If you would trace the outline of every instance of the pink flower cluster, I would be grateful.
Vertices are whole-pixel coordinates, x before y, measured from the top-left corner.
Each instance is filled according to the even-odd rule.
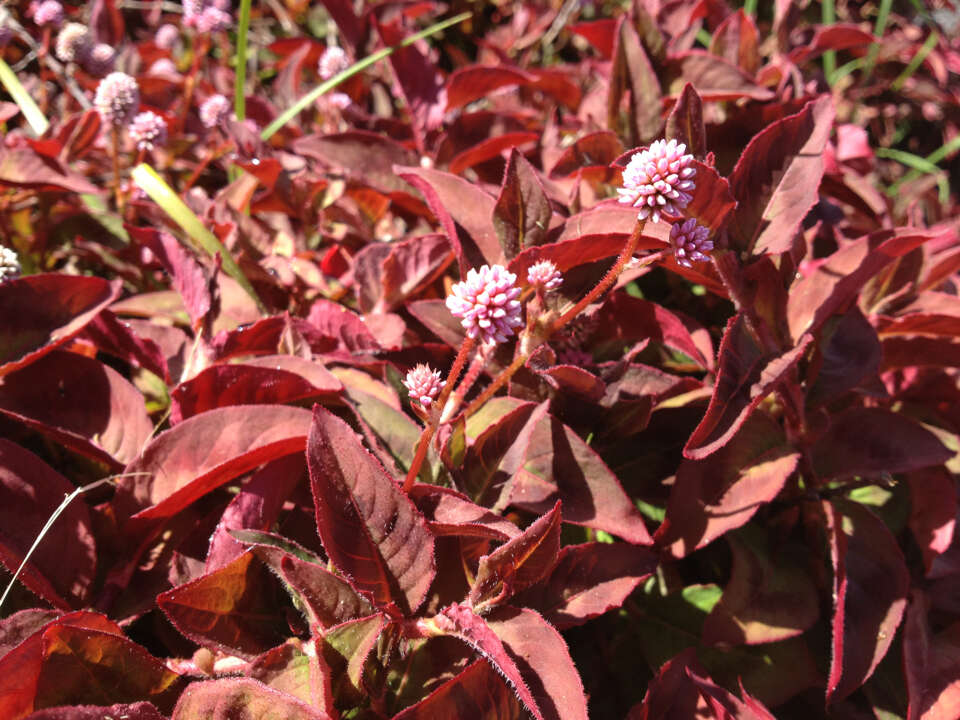
[[[232,17],[228,11],[229,7],[229,0],[183,0],[183,24],[188,27],[194,27],[199,33],[207,33],[225,30],[232,25]]]
[[[515,286],[516,275],[509,272],[501,265],[485,266],[469,270],[466,280],[454,285],[451,293],[446,300],[446,305],[453,315],[460,318],[469,338],[479,338],[483,343],[505,342],[523,322],[521,318],[521,304],[517,299],[522,291]]]
[[[623,171],[623,187],[618,189],[619,201],[639,208],[638,219],[643,220],[649,217],[654,223],[658,222],[662,214],[678,216],[693,198],[688,191],[693,191],[695,184],[692,179],[697,171],[691,165],[694,156],[685,153],[685,144],[660,139],[656,141],[648,148],[633,155]]]
[[[342,48],[335,46],[329,46],[323,53],[318,64],[318,72],[322,80],[327,80],[338,74],[349,67],[350,63],[347,54]]]
[[[542,260],[529,267],[527,279],[529,284],[540,291],[551,291],[557,289],[562,283],[562,275],[556,267],[554,263],[548,260]]]
[[[135,116],[129,127],[129,133],[138,150],[152,150],[156,147],[162,146],[166,143],[168,128],[164,118],[151,111],[145,111]]]
[[[424,408],[428,408],[438,396],[445,383],[441,378],[440,372],[432,369],[427,364],[419,364],[409,371],[403,383],[412,399],[418,401]]]
[[[201,105],[199,111],[200,118],[205,127],[212,129],[225,122],[229,116],[231,111],[231,106],[229,100],[223,95],[217,94],[208,98]]]
[[[38,2],[31,3],[29,15],[31,14],[35,23],[40,27],[44,27],[49,25],[58,26],[64,21],[65,15],[62,4],[57,0],[42,0]]]
[[[134,78],[122,72],[115,72],[106,76],[98,85],[93,103],[105,124],[120,127],[127,125],[131,122],[138,108],[140,101],[139,86]]]
[[[709,239],[709,228],[697,224],[695,219],[691,218],[681,223],[676,223],[671,227],[670,239],[678,264],[687,267],[692,267],[692,262],[703,262],[709,259],[706,253],[714,248],[713,243]]]

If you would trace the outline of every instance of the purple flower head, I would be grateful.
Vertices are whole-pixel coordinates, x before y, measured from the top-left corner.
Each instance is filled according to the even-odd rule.
[[[539,290],[544,291],[549,291],[557,289],[562,283],[562,276],[555,264],[548,260],[542,260],[529,267],[527,279],[529,284]]]
[[[167,139],[167,124],[164,118],[150,111],[145,111],[135,116],[129,127],[129,133],[138,150],[152,150],[165,144]]]
[[[623,171],[623,187],[618,189],[619,201],[639,208],[638,219],[643,220],[649,217],[654,222],[658,222],[662,214],[678,216],[693,198],[688,191],[692,191],[696,185],[692,179],[697,171],[691,165],[694,156],[685,153],[686,145],[673,141],[657,140],[647,149],[634,154]]]
[[[116,52],[111,45],[104,43],[97,43],[81,58],[81,62],[85,70],[92,75],[99,76],[103,76],[111,72],[114,68],[116,56]]]
[[[65,16],[63,8],[61,4],[58,0],[43,0],[34,7],[33,19],[36,24],[41,27],[49,25],[58,26],[63,22]]]
[[[523,324],[521,317],[521,304],[517,299],[521,291],[515,286],[516,275],[509,272],[501,265],[485,266],[470,270],[465,280],[453,286],[452,293],[446,298],[446,305],[453,315],[459,318],[469,337],[478,338],[485,343],[504,342],[513,334],[515,328]]]
[[[6,247],[0,246],[0,282],[13,279],[20,275],[21,269],[19,259],[15,251]]]
[[[208,0],[183,0],[183,24],[188,27],[195,27],[198,32],[206,33],[228,29],[232,24],[232,17],[228,11],[229,3],[219,3]]]
[[[698,225],[694,219],[690,218],[682,223],[676,223],[671,227],[670,238],[678,264],[688,267],[692,267],[692,262],[701,262],[709,260],[706,253],[713,249],[713,243],[709,239],[709,228]]]
[[[342,48],[335,46],[330,46],[325,50],[320,59],[318,65],[318,72],[322,80],[327,80],[348,68],[350,64],[347,54]]]
[[[200,118],[204,126],[211,129],[220,125],[228,119],[231,109],[230,101],[223,95],[217,94],[206,99],[201,106],[199,110]]]
[[[437,397],[445,384],[441,377],[440,372],[432,369],[427,364],[419,364],[409,371],[403,383],[407,389],[411,399],[419,402],[424,408],[428,408]]]
[[[350,106],[352,102],[350,96],[345,93],[339,92],[334,92],[324,96],[329,106],[337,109],[338,110],[342,110]]]
[[[121,72],[113,72],[101,80],[97,88],[94,100],[94,105],[104,122],[115,127],[121,127],[130,123],[138,108],[140,101],[139,89],[136,81],[133,77]]]
[[[85,25],[70,22],[66,24],[58,33],[55,45],[55,56],[63,62],[70,62],[81,61],[93,47],[93,41],[89,30]]]
[[[179,39],[179,29],[173,24],[168,23],[159,27],[154,38],[154,42],[160,49],[170,50],[174,47]]]

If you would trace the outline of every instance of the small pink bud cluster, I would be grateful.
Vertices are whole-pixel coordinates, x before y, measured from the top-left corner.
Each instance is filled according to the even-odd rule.
[[[501,265],[483,266],[478,269],[471,269],[465,280],[454,285],[451,293],[446,300],[446,305],[453,315],[460,318],[468,337],[478,338],[485,343],[505,342],[513,333],[515,329],[523,324],[521,317],[521,304],[517,299],[522,291],[515,286],[516,275],[509,272]]]
[[[16,252],[9,248],[0,246],[0,282],[13,279],[19,276],[21,271],[20,263]]]
[[[321,57],[318,64],[318,72],[322,80],[327,80],[347,69],[350,64],[347,54],[342,48],[335,46],[329,46],[324,52]]]
[[[224,30],[232,26],[232,17],[228,11],[229,1],[207,0],[183,0],[183,24],[188,27],[194,27],[199,33],[207,33]]]
[[[639,208],[638,219],[643,220],[649,217],[654,223],[659,222],[662,213],[677,217],[693,198],[688,191],[693,191],[695,184],[692,179],[697,170],[691,166],[693,155],[685,154],[686,144],[661,139],[656,141],[647,149],[633,155],[623,171],[623,187],[618,190],[620,202]]]
[[[226,121],[230,114],[231,108],[229,100],[223,95],[217,94],[208,98],[202,104],[199,110],[199,115],[204,126],[211,129],[220,125]]]
[[[93,41],[90,31],[86,26],[79,23],[69,22],[58,33],[54,49],[56,57],[63,62],[81,62],[93,47]]]
[[[676,223],[671,227],[670,239],[678,264],[688,267],[692,267],[692,262],[703,262],[709,259],[706,253],[713,249],[713,243],[709,239],[709,228],[699,225],[691,218],[681,223]]]
[[[40,27],[51,26],[59,26],[64,20],[65,15],[62,4],[57,0],[43,0],[32,5],[33,10],[32,14],[34,22]]]
[[[528,283],[539,291],[551,291],[557,289],[562,283],[562,275],[556,267],[554,263],[548,260],[542,260],[532,265],[528,270]]]
[[[97,76],[104,76],[111,72],[114,68],[116,57],[116,51],[111,45],[104,43],[97,43],[82,60],[83,67],[89,74]]]
[[[135,115],[129,127],[129,133],[138,150],[148,151],[166,144],[168,131],[166,122],[164,118],[151,111],[146,111]]]
[[[174,48],[179,38],[179,30],[174,24],[166,23],[158,28],[154,37],[154,43],[160,48],[166,50],[170,50]]]
[[[97,88],[93,104],[99,113],[103,122],[114,127],[121,127],[130,123],[137,111],[140,101],[139,86],[134,78],[122,72],[113,72],[101,80]]]
[[[417,401],[425,408],[429,408],[432,403],[438,396],[445,383],[441,378],[440,372],[432,369],[427,364],[419,364],[409,371],[403,383],[412,399]]]

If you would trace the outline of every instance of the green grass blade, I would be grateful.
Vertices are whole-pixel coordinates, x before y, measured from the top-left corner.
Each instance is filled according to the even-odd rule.
[[[472,16],[472,11],[465,11],[453,17],[431,26],[426,29],[408,37],[397,45],[382,49],[364,58],[345,70],[319,85],[302,97],[293,105],[282,113],[261,132],[261,138],[266,141],[298,114],[313,103],[321,96],[349,78],[390,55],[398,50],[408,46],[421,39],[441,31]]]
[[[745,0],[743,8],[745,14],[756,17],[757,5],[757,0]]]
[[[832,79],[836,71],[836,51],[829,50],[823,53],[823,63],[824,73],[828,83],[832,82]],[[835,23],[836,17],[834,0],[822,0],[821,8],[822,14],[822,25],[827,26]]]
[[[235,75],[234,111],[238,121],[242,122],[246,118],[245,111],[245,91],[247,64],[247,55],[251,5],[251,0],[241,0],[239,12],[239,20],[237,38],[237,51]]]
[[[199,247],[212,257],[219,253],[223,270],[239,284],[254,301],[261,312],[266,313],[266,309],[256,292],[228,251],[214,234],[208,230],[196,215],[148,164],[142,163],[132,170],[133,181],[176,222]]]
[[[883,37],[889,17],[890,12],[892,5],[892,0],[881,0],[877,17],[874,27],[873,34],[878,39]],[[879,51],[880,47],[879,42],[874,42],[869,48],[867,56],[864,77],[864,81],[868,80],[872,74]]]
[[[940,168],[925,158],[919,156],[902,150],[885,148],[877,148],[876,153],[877,157],[892,159],[902,164],[920,171],[922,173],[935,173],[940,171]]]
[[[960,136],[957,136],[924,158],[919,158],[920,163],[902,162],[907,166],[913,168],[887,190],[888,194],[892,196],[897,194],[902,185],[915,179],[925,173],[938,172],[942,169],[935,165],[960,149]],[[900,158],[889,155],[887,149],[879,149],[876,154],[880,157],[887,157],[901,162]],[[917,159],[918,157],[909,153],[903,153],[911,158]]]
[[[11,69],[4,60],[0,59],[0,81],[19,108],[33,131],[38,137],[43,135],[49,127],[49,122]]]
[[[936,45],[939,40],[939,34],[935,31],[931,31],[929,36],[904,70],[894,81],[891,85],[891,89],[895,91],[899,91],[903,85],[913,74],[919,67]]]

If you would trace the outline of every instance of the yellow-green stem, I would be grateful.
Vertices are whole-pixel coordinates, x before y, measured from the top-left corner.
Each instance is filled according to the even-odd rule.
[[[124,211],[124,199],[121,187],[120,170],[120,133],[119,128],[115,125],[111,125],[111,147],[114,181],[114,187],[117,210],[118,214],[122,215]]]

